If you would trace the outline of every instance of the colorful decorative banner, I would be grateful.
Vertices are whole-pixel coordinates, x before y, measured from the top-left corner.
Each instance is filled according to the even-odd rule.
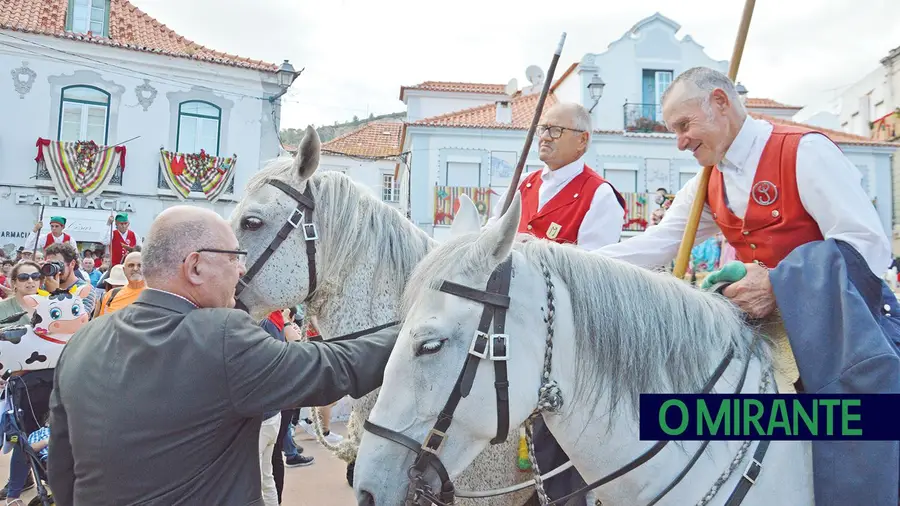
[[[108,185],[117,168],[125,169],[126,148],[122,146],[99,146],[94,141],[63,142],[40,138],[35,142],[38,150],[35,160],[39,167],[44,167],[50,175],[53,184],[59,196],[63,198],[70,198],[77,195],[86,197],[101,193]]]
[[[621,193],[626,203],[626,213],[625,222],[623,225],[623,231],[642,231],[646,230],[648,223],[648,203],[650,202],[651,194],[643,193]]]
[[[224,192],[233,177],[237,156],[227,157],[217,157],[206,154],[204,150],[197,154],[175,153],[160,149],[160,168],[169,187],[183,200],[187,199],[195,182],[199,184],[207,199],[211,202],[216,202]]]
[[[459,206],[458,199],[460,195],[465,194],[469,196],[475,204],[482,219],[482,224],[485,223],[490,212],[491,206],[491,195],[496,193],[491,188],[473,187],[441,186],[435,186],[434,225],[451,225],[456,212]]]

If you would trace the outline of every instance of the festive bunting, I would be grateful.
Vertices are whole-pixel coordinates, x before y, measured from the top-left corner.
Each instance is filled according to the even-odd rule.
[[[626,215],[625,222],[623,226],[623,230],[628,231],[642,231],[646,230],[648,223],[647,219],[648,215],[648,199],[649,195],[645,193],[622,193],[624,199],[626,203]]]
[[[224,192],[234,175],[234,170],[237,156],[227,157],[217,157],[206,154],[204,150],[197,154],[175,153],[160,149],[160,168],[169,187],[183,200],[187,198],[197,182],[208,200],[215,203]]]
[[[125,160],[126,150],[125,146],[99,146],[93,141],[63,142],[40,138],[35,142],[38,150],[35,160],[39,166],[46,169],[59,196],[63,198],[70,198],[77,195],[88,197],[102,192],[108,185],[117,168],[125,169]]]
[[[458,200],[460,195],[465,194],[469,196],[475,204],[484,224],[490,211],[491,194],[497,194],[491,188],[471,187],[443,186],[435,186],[435,204],[434,225],[451,225],[459,206]]]

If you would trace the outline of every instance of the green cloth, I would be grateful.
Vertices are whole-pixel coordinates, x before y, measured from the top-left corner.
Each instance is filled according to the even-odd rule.
[[[66,222],[66,218],[59,216],[54,216],[50,218],[50,223],[54,223],[55,222],[65,226]]]
[[[747,273],[746,267],[742,262],[736,261],[732,261],[723,266],[722,268],[711,273],[703,280],[701,287],[703,289],[708,289],[714,285],[723,282],[730,282],[732,283],[741,280]]]
[[[128,215],[125,213],[118,213],[115,217],[115,221],[118,222],[128,222]]]
[[[25,311],[25,309],[21,307],[17,300],[13,295],[8,298],[0,301],[0,319],[4,319],[15,314]],[[30,323],[30,317],[27,313],[14,323],[4,324],[5,325],[24,325]]]

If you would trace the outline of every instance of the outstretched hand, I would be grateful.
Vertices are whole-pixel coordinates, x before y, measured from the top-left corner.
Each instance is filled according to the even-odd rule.
[[[731,300],[750,317],[755,319],[764,318],[773,313],[776,308],[776,301],[767,268],[754,263],[746,263],[747,273],[741,280],[730,285],[723,290],[723,295]]]

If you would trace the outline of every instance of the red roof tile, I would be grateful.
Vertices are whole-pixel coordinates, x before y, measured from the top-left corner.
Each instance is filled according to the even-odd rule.
[[[800,110],[802,107],[783,104],[774,100],[766,98],[753,98],[747,97],[745,107],[752,108],[786,109],[791,109]]]
[[[774,124],[779,124],[791,126],[796,126],[814,129],[828,136],[830,139],[839,144],[850,145],[865,145],[891,147],[900,148],[900,142],[893,142],[881,141],[862,136],[834,130],[822,128],[779,118],[754,112],[748,113],[755,118],[764,120]]]
[[[372,122],[350,132],[344,134],[323,144],[322,149],[323,154],[333,154],[366,157],[379,157],[398,156],[402,150],[404,122]]]
[[[0,11],[0,28],[16,31],[46,35],[109,46],[196,60],[244,68],[274,72],[279,67],[274,64],[215,51],[186,39],[142,11],[126,0],[110,0],[109,37],[66,31],[66,17],[69,0],[2,0],[3,7]]]
[[[472,128],[505,129],[526,129],[530,128],[540,94],[535,93],[527,95],[518,94],[509,102],[512,109],[512,121],[508,123],[500,123],[496,121],[496,103],[479,106],[424,119],[411,123],[414,126],[438,126]],[[554,93],[549,93],[544,103],[544,111],[548,110],[551,106],[558,103]]]

